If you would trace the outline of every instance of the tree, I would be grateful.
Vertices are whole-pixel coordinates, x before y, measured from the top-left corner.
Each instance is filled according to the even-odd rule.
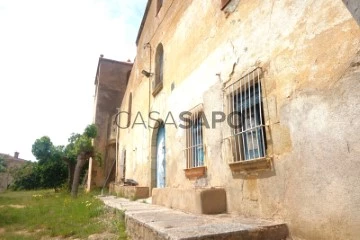
[[[82,135],[78,134],[75,134],[73,132],[68,140],[69,143],[68,144],[64,149],[64,153],[63,160],[67,163],[68,169],[68,190],[71,191],[72,186],[74,178],[74,174],[75,170],[77,155],[76,157],[76,152],[74,151],[75,145],[76,140]]]
[[[41,188],[41,178],[38,163],[34,162],[27,162],[19,168],[13,169],[11,171],[12,177],[13,175],[14,180],[11,186],[12,189],[17,190],[28,190]]]
[[[32,146],[32,152],[38,161],[38,165],[35,169],[40,178],[40,187],[45,188],[54,188],[55,190],[59,187],[66,181],[67,177],[66,167],[63,158],[64,153],[63,152],[64,146],[54,146],[49,137],[44,136],[36,140]]]
[[[76,157],[76,164],[74,173],[74,177],[72,185],[71,192],[72,197],[76,197],[78,192],[78,188],[80,180],[80,176],[82,168],[88,161],[90,157],[99,159],[99,154],[97,154],[92,144],[92,140],[96,137],[97,133],[96,125],[92,124],[87,126],[83,134],[73,134],[69,139],[69,144],[66,148],[66,155],[70,158]]]
[[[3,172],[7,171],[6,170],[7,165],[5,160],[3,156],[0,156],[0,173]]]
[[[44,136],[40,138],[35,140],[34,144],[32,146],[32,152],[40,164],[41,164],[51,159],[54,153],[54,146],[49,137],[48,136]]]

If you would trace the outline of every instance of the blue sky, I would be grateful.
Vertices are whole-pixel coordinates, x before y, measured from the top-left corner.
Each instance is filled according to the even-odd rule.
[[[68,138],[72,132],[82,132],[86,125],[92,123],[94,87],[94,79],[99,55],[104,54],[106,58],[124,61],[131,58],[132,62],[136,54],[135,41],[147,0],[142,0],[0,0],[0,139],[0,152],[11,154],[15,151],[19,151],[21,158],[35,160],[31,152],[31,147],[35,139],[45,135],[49,136],[56,145],[66,144]]]

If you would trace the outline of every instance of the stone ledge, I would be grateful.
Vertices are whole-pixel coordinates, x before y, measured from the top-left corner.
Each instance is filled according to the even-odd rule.
[[[149,196],[149,187],[133,186],[127,186],[121,185],[114,183],[110,183],[109,186],[109,190],[110,194],[114,194],[118,196],[120,196],[131,199],[137,199],[148,198]]]
[[[185,175],[188,179],[193,180],[201,177],[205,175],[206,173],[206,167],[204,166],[200,166],[202,167],[197,167],[184,169]]]
[[[243,161],[233,162],[234,163],[229,163],[229,166],[232,172],[241,173],[247,173],[256,172],[260,171],[271,170],[271,166],[272,166],[271,162],[271,158],[259,158],[259,159]]]
[[[178,209],[187,212],[195,213],[200,214],[217,214],[226,212],[226,194],[225,189],[221,188],[207,188],[189,189],[167,188],[154,188],[152,191],[152,203],[170,208]]]
[[[289,234],[287,226],[283,223],[276,223],[259,219],[252,219],[236,216],[232,216],[228,214],[214,215],[199,215],[191,214],[154,205],[141,203],[136,201],[129,201],[126,199],[116,198],[110,195],[109,197],[99,197],[106,205],[125,211],[126,230],[129,237],[134,240],[141,239],[164,240],[212,240],[216,239],[231,240],[237,239],[242,240],[286,240]]]

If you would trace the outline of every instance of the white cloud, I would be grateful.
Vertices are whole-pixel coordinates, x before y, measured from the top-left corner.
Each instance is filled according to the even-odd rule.
[[[31,146],[35,139],[47,134],[55,144],[66,144],[67,139],[71,132],[80,132],[92,121],[94,86],[94,79],[99,55],[103,54],[108,58],[124,61],[135,58],[135,39],[147,0],[135,0],[129,1],[113,0],[0,0],[0,148],[0,152],[11,153],[16,150],[20,152],[22,157],[26,159],[34,159],[31,153]]]

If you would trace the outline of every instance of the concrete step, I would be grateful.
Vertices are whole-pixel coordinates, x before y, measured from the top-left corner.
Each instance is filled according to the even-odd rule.
[[[126,228],[129,236],[132,240],[142,239],[149,240],[159,239],[160,240],[191,240],[195,239],[200,240],[212,240],[216,239],[229,240],[280,240],[287,239],[288,235],[288,229],[285,223],[277,223],[256,219],[250,219],[237,216],[233,216],[228,214],[208,215],[201,215],[191,214],[155,205],[138,202],[112,196],[100,197],[100,199],[110,207],[125,211]]]

